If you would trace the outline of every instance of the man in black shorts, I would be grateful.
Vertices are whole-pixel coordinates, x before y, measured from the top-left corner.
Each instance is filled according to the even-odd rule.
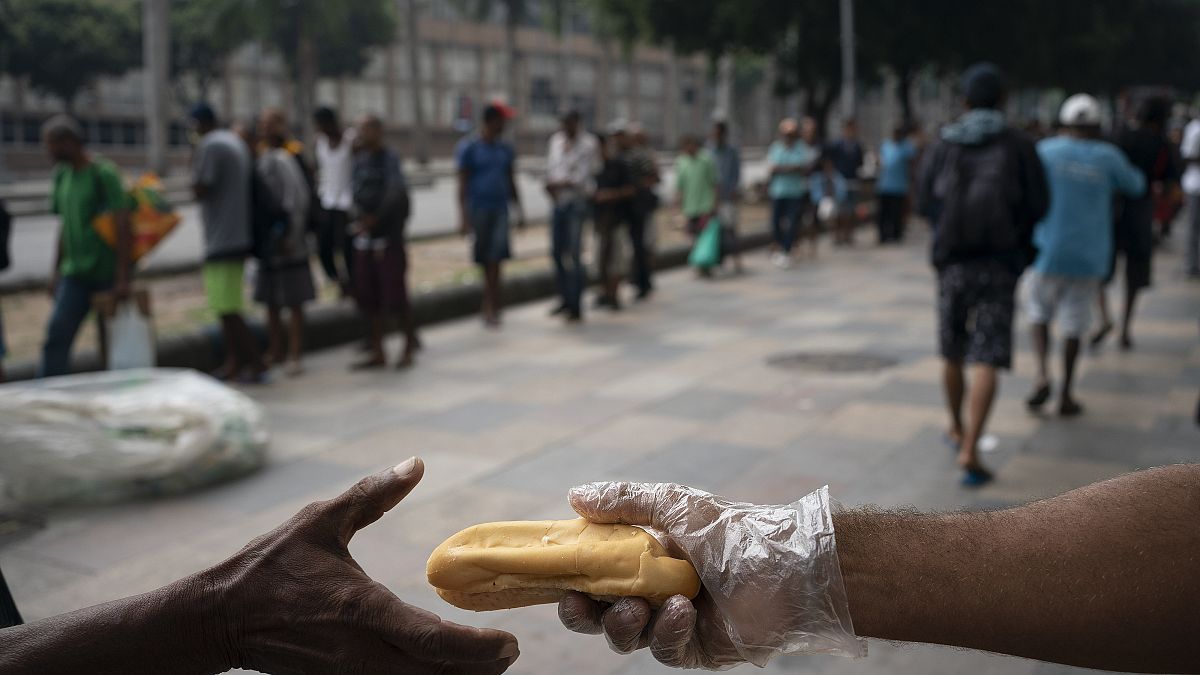
[[[1117,257],[1124,257],[1125,292],[1120,335],[1120,348],[1127,350],[1133,347],[1131,330],[1136,301],[1140,291],[1152,284],[1152,259],[1154,243],[1153,222],[1154,195],[1162,193],[1180,180],[1181,168],[1166,135],[1166,125],[1170,111],[1168,102],[1161,98],[1149,98],[1139,108],[1137,126],[1124,128],[1115,141],[1128,158],[1144,175],[1148,188],[1142,197],[1124,199],[1114,227],[1113,265],[1098,298],[1101,321],[1098,330],[1091,336],[1091,345],[1099,348],[1113,327],[1105,289],[1115,276]]]
[[[945,128],[922,170],[918,196],[920,210],[935,226],[932,261],[938,273],[939,348],[944,361],[944,389],[951,423],[946,437],[958,451],[958,464],[964,471],[963,484],[972,487],[985,484],[993,478],[980,462],[977,448],[995,397],[998,369],[1011,368],[1015,287],[1022,271],[1033,259],[1032,230],[1050,206],[1045,172],[1030,138],[1008,127],[1002,112],[1006,88],[1000,70],[988,63],[970,67],[962,78],[967,113]],[[971,384],[966,422],[961,410],[967,393],[963,366],[971,363]]]

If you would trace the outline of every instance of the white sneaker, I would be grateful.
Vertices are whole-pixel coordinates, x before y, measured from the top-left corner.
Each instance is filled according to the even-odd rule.
[[[791,260],[789,256],[781,252],[777,252],[773,254],[771,261],[774,265],[780,269],[786,269],[790,268]]]

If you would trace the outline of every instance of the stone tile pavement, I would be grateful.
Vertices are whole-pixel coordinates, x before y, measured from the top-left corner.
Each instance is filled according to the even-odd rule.
[[[700,283],[684,271],[665,275],[655,300],[617,315],[593,314],[587,324],[572,329],[545,318],[546,303],[515,309],[501,332],[486,332],[473,320],[431,328],[420,366],[407,373],[347,373],[348,348],[314,355],[308,376],[253,390],[270,415],[273,455],[269,467],[246,479],[195,494],[103,508],[59,510],[49,515],[47,527],[0,550],[0,562],[23,611],[32,619],[142,591],[219,560],[313,499],[333,496],[361,475],[419,453],[428,464],[425,482],[399,509],[355,538],[351,549],[366,570],[404,598],[454,619],[512,630],[524,646],[513,673],[590,673],[620,675],[664,672],[644,654],[624,659],[610,653],[600,640],[565,633],[550,606],[474,616],[444,605],[423,581],[424,562],[436,544],[460,528],[481,521],[570,517],[564,491],[574,483],[600,479],[681,481],[746,501],[787,501],[826,483],[843,503],[944,509],[997,507],[1046,496],[1140,467],[1200,459],[1200,431],[1190,422],[1200,384],[1200,286],[1177,279],[1178,258],[1160,257],[1160,285],[1145,297],[1134,353],[1105,350],[1084,358],[1078,387],[1088,415],[1072,422],[1026,414],[1021,401],[1030,384],[1032,361],[1024,338],[1014,374],[1004,378],[992,426],[1000,448],[984,458],[1000,472],[996,483],[975,493],[959,488],[951,454],[939,441],[944,422],[935,355],[931,276],[924,263],[924,241],[897,248],[830,251],[789,271],[777,271],[755,255],[745,276]],[[1077,671],[1023,660],[931,646],[894,646],[874,640],[868,659],[793,658],[774,661],[771,673],[1064,673]],[[768,366],[767,357],[797,350],[871,353],[896,359],[897,366],[861,374],[831,374]]]

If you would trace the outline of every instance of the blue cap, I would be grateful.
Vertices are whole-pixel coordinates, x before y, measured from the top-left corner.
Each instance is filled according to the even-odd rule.
[[[212,123],[216,123],[216,114],[210,105],[205,102],[197,102],[190,108],[190,118],[198,122]]]

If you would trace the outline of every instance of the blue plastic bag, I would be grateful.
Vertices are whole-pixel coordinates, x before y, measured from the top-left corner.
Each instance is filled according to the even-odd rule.
[[[716,266],[720,263],[721,255],[721,242],[720,221],[715,217],[711,217],[703,230],[698,236],[689,255],[688,261],[689,265],[701,269],[708,269]]]

